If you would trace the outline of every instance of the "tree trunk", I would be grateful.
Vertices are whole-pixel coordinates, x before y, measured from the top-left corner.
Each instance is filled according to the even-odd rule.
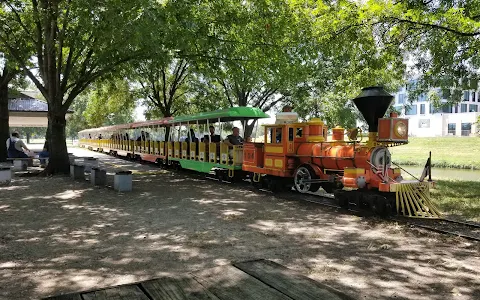
[[[5,146],[6,140],[10,137],[9,126],[9,121],[8,98],[8,83],[0,85],[0,162],[5,162],[7,158],[8,154]]]
[[[26,135],[27,144],[30,144],[31,133],[27,132]]]
[[[54,112],[53,109],[48,113],[49,123],[48,121],[47,137],[49,145],[49,161],[48,166],[45,172],[48,174],[59,174],[57,173],[69,174],[69,161],[66,143],[66,136],[65,131],[66,123],[65,114],[61,112]]]
[[[251,137],[252,137],[253,130],[257,121],[258,120],[253,120],[251,124],[248,124],[248,122],[246,122],[244,130],[244,138]],[[257,138],[259,137],[254,137]]]

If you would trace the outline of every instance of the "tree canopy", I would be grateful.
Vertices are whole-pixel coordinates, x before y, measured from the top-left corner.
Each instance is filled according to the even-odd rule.
[[[331,125],[353,126],[357,116],[350,100],[366,85],[384,85],[392,92],[409,77],[415,79],[411,88],[411,100],[427,88],[439,87],[451,102],[460,101],[459,92],[465,89],[476,89],[479,77],[480,0],[451,1],[381,0],[354,1],[270,0],[243,1],[217,0],[194,1],[190,0],[132,0],[128,1],[106,0],[13,0],[0,3],[0,50],[18,70],[22,69],[47,100],[49,107],[49,131],[52,153],[50,171],[68,171],[68,160],[65,141],[65,114],[69,108],[84,110],[85,124],[79,119],[78,126],[94,126],[127,121],[136,98],[141,98],[148,107],[148,113],[151,118],[231,106],[254,106],[266,111],[279,109],[285,102],[293,105],[303,118],[320,116]],[[255,124],[250,124],[247,133]]]
[[[477,50],[480,46],[480,1],[476,0],[456,1],[414,1],[410,0],[392,1],[384,1],[370,0],[365,6],[365,13],[368,13],[368,21],[371,26],[378,29],[386,46],[397,50],[409,64],[407,78],[411,79],[408,88],[410,92],[410,100],[416,100],[421,93],[431,90],[430,96],[436,106],[440,106],[442,98],[447,100],[446,105],[454,104],[462,100],[462,90],[477,90],[480,77],[480,57]]]

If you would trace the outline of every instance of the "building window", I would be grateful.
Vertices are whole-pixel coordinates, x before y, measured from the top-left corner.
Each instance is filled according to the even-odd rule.
[[[444,113],[452,113],[452,106],[445,106],[447,107],[443,106],[441,111]]]
[[[421,115],[425,114],[425,104],[421,104],[420,107],[420,114],[423,114]]]
[[[460,112],[458,110],[458,105],[455,105],[455,113],[456,113]]]
[[[401,93],[400,95],[399,93],[398,102],[400,104],[404,104],[405,102],[405,94]]]
[[[467,112],[467,104],[461,104],[461,113]]]
[[[470,104],[469,107],[469,112],[478,112],[478,105],[474,104]]]
[[[471,123],[462,123],[461,126],[461,135],[464,136],[469,136],[471,133]]]
[[[403,113],[402,112],[403,106],[399,105],[394,105],[393,108],[393,110],[399,114],[399,115]]]
[[[455,135],[456,131],[456,124],[454,123],[449,123],[448,126],[448,135]]]
[[[417,113],[417,106],[415,105],[411,105],[413,106],[407,107],[405,109],[405,115],[416,115]]]
[[[435,108],[434,109],[433,104],[430,104],[430,114],[440,113],[441,111],[441,109]]]
[[[473,91],[472,94],[472,102],[475,102],[476,93]]]
[[[423,93],[424,94],[419,95],[418,100],[418,102],[425,102],[427,99],[427,95]]]
[[[468,91],[464,91],[463,96],[463,101],[468,101],[469,99],[469,92]]]

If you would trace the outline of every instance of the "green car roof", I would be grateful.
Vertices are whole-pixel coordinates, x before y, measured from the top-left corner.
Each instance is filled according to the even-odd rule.
[[[168,123],[188,123],[186,122],[195,123],[198,121],[199,124],[203,124],[207,122],[218,122],[218,118],[222,122],[227,122],[239,120],[243,120],[265,118],[271,117],[258,108],[250,107],[233,107],[231,108],[225,109],[207,112],[203,112],[198,114],[175,117],[174,119],[169,121]]]

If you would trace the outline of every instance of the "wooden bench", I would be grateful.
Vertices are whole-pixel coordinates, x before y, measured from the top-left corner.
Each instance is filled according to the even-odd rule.
[[[349,300],[353,298],[325,284],[316,281],[271,261],[265,260],[252,260],[213,268],[192,273],[187,276],[164,277],[147,281],[95,290],[44,298],[44,300],[106,300],[110,299],[121,300],[158,300],[162,299],[179,300],[195,299],[200,300],[263,300],[267,299],[286,300]]]

